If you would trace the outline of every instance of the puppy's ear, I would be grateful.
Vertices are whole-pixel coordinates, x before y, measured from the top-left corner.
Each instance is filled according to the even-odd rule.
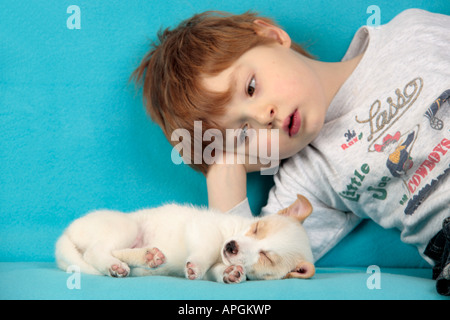
[[[311,214],[313,209],[311,203],[303,196],[298,194],[297,196],[297,200],[287,208],[285,208],[279,211],[278,214],[292,217],[296,219],[301,223]]]
[[[296,278],[307,279],[312,277],[315,273],[315,268],[313,264],[309,262],[305,261],[303,261],[298,264],[297,265],[295,269],[290,272],[284,277],[285,279],[290,278]]]

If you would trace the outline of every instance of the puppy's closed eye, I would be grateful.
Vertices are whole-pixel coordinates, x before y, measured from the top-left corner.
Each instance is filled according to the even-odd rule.
[[[253,229],[253,234],[256,235],[258,231],[259,222],[257,223],[253,226],[252,225]]]
[[[245,235],[251,237],[253,237],[257,239],[261,239],[265,237],[267,234],[267,229],[265,223],[261,221],[258,221],[251,225],[250,229],[248,231]]]
[[[263,264],[268,263],[269,263],[273,265],[274,263],[274,262],[270,257],[270,255],[266,252],[262,250],[259,252],[260,258],[260,260]]]
[[[260,230],[260,223],[259,221],[251,225],[247,233],[244,235],[247,235],[245,236],[256,237],[257,239],[258,233]]]

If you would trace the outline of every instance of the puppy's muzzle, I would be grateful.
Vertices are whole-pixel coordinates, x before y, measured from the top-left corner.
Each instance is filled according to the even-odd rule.
[[[229,255],[235,255],[239,252],[239,248],[237,242],[233,240],[229,242],[225,245],[224,251]]]

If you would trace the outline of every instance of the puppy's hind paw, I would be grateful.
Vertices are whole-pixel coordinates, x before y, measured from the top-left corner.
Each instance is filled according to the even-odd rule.
[[[145,256],[146,260],[146,264],[151,268],[156,268],[161,265],[164,264],[166,259],[163,253],[157,248],[148,249]]]
[[[238,265],[232,265],[225,269],[225,270],[223,274],[223,282],[226,283],[239,283],[245,281],[246,277],[243,266]]]
[[[185,269],[185,272],[186,278],[191,279],[189,280],[201,279],[203,278],[203,274],[200,268],[195,264],[191,262],[187,262]]]
[[[110,276],[115,277],[121,278],[122,277],[126,277],[128,276],[130,272],[130,268],[126,264],[122,263],[120,264],[114,264],[110,266],[109,272]]]

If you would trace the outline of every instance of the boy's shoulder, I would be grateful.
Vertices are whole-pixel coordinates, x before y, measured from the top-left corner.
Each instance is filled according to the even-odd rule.
[[[425,10],[413,8],[414,9],[408,9],[403,11],[393,18],[388,24],[392,26],[409,26],[413,27],[414,26],[418,27],[423,26],[429,26],[444,20],[450,19],[449,16],[437,13],[433,13]]]

